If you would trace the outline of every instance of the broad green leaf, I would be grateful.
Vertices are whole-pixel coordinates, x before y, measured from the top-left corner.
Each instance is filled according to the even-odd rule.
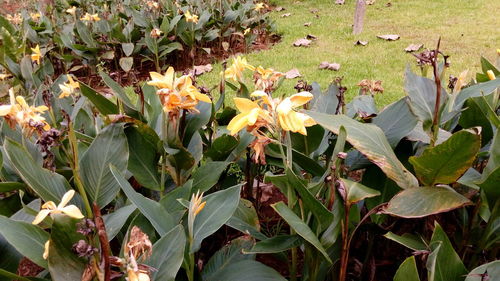
[[[265,235],[260,232],[260,225],[258,216],[256,211],[253,205],[250,201],[240,198],[238,206],[235,211],[231,217],[225,224],[245,234],[248,234],[257,239],[262,240],[268,239]]]
[[[80,81],[79,80],[80,88],[82,95],[89,99],[99,111],[102,115],[117,114],[118,112],[118,106],[96,91]]]
[[[7,139],[4,145],[6,155],[16,172],[28,186],[32,189],[45,201],[50,201],[59,202],[63,195],[71,188],[67,180],[62,175],[55,173],[43,168],[37,163],[34,160],[28,151],[22,146],[13,140]]]
[[[194,133],[208,123],[212,114],[212,104],[204,102],[199,102],[196,108],[200,113],[196,114],[189,114],[186,119],[186,129],[184,135],[184,145],[187,145]]]
[[[137,126],[130,126],[125,129],[125,133],[127,137],[128,148],[130,155],[128,161],[128,170],[133,174],[135,179],[143,186],[155,190],[161,190],[160,176],[158,170],[159,155],[157,151],[158,144],[160,140],[154,131],[145,124]]]
[[[434,112],[436,96],[436,85],[434,81],[428,78],[414,74],[408,66],[405,73],[405,91],[407,92],[409,99],[409,106],[412,111],[423,124],[424,131],[428,131],[432,122]],[[447,97],[446,90],[442,87],[441,91],[440,108],[446,101]]]
[[[431,239],[430,246],[434,250],[439,247],[436,257],[435,267],[428,273],[434,278],[429,278],[429,281],[459,281],[464,280],[464,276],[467,274],[467,270],[463,264],[460,258],[455,251],[448,237],[439,224],[435,221],[435,228]]]
[[[119,170],[112,166],[110,169],[112,174],[127,197],[141,212],[151,223],[160,235],[164,235],[172,229],[175,225],[173,217],[157,202],[150,199],[136,192],[132,187],[128,181],[124,178],[122,174]]]
[[[423,251],[428,249],[428,247],[423,243],[422,239],[421,239],[414,235],[407,233],[403,234],[402,236],[395,234],[391,232],[388,232],[383,236],[402,245],[415,251]]]
[[[500,196],[500,190],[498,187],[498,183],[500,180],[500,133],[498,129],[492,141],[491,146],[489,153],[489,157],[488,162],[484,170],[480,181],[476,182],[478,186],[481,186],[481,191],[485,193],[491,210]]]
[[[113,200],[120,189],[118,184],[114,179],[108,166],[113,165],[122,173],[126,171],[127,167],[129,153],[127,143],[127,139],[124,133],[123,124],[111,124],[99,133],[80,160],[80,173],[84,187],[92,201],[97,203],[100,208],[103,208]]]
[[[393,280],[396,281],[420,281],[416,265],[415,258],[416,257],[412,256],[408,258],[401,264],[396,273]]]
[[[72,249],[74,244],[80,240],[85,239],[83,235],[78,233],[76,225],[78,221],[65,215],[58,214],[53,216],[54,220],[51,230],[48,260],[49,272],[53,281],[57,281],[80,280],[81,278],[87,262],[84,258],[79,258],[76,253]]]
[[[27,186],[23,183],[17,182],[0,182],[0,193],[10,192],[13,191],[23,189]]]
[[[96,47],[96,44],[92,36],[92,34],[87,25],[83,23],[84,22],[77,20],[75,26],[80,38],[86,45],[93,48]]]
[[[99,70],[99,74],[103,80],[106,85],[110,88],[120,101],[121,101],[127,106],[132,109],[135,109],[135,107],[127,95],[123,87],[115,81],[108,75],[104,72]]]
[[[338,179],[342,183],[346,190],[346,199],[349,204],[354,204],[362,200],[380,195],[380,192],[376,190],[370,188],[358,182],[351,181],[343,178]]]
[[[418,181],[403,165],[397,158],[387,140],[382,130],[377,126],[370,124],[363,124],[343,115],[329,115],[317,113],[310,111],[306,112],[318,123],[327,129],[338,135],[341,126],[344,126],[347,132],[347,141],[363,154],[371,161],[382,169],[387,176],[395,181],[401,188],[409,188],[418,186]]]
[[[229,135],[225,134],[213,140],[211,147],[205,152],[205,157],[207,157],[214,161],[221,161],[226,159],[238,144],[237,138]]]
[[[304,155],[308,156],[317,149],[320,145],[322,141],[325,131],[321,126],[315,125],[307,128],[307,137],[299,133],[292,133],[290,134],[292,142],[292,146],[294,150],[302,152]]]
[[[335,114],[338,106],[338,99],[337,95],[339,94],[339,87],[332,83],[326,92],[322,93],[320,87],[316,82],[312,84],[313,89],[312,92],[314,96],[313,100],[311,102],[311,110],[316,112],[330,114]]]
[[[500,76],[497,79],[478,84],[462,89],[457,95],[455,103],[455,109],[460,110],[466,100],[472,97],[479,97],[483,95],[488,95],[495,91],[500,85]]]
[[[0,233],[17,251],[31,260],[41,267],[47,268],[47,261],[43,259],[44,245],[49,238],[49,234],[37,226],[27,222],[16,221],[0,215]]]
[[[136,205],[132,204],[120,208],[108,214],[103,216],[104,223],[106,228],[106,232],[109,242],[117,235],[128,219],[131,214],[136,210]]]
[[[242,260],[230,264],[211,278],[204,278],[203,281],[286,281],[286,279],[280,275],[277,271],[259,262],[252,260]]]
[[[413,141],[419,141],[428,144],[432,141],[431,140],[428,134],[424,131],[422,122],[419,121],[415,127],[406,137],[408,140]],[[436,145],[439,144],[443,143],[445,141],[450,137],[451,137],[451,133],[440,128],[439,130],[438,137],[436,141]]]
[[[124,52],[125,56],[130,56],[132,53],[134,49],[134,44],[132,43],[123,43],[121,44],[122,48],[123,52]]]
[[[462,207],[471,203],[469,200],[449,187],[419,187],[404,190],[392,198],[383,212],[389,214],[400,217],[409,218],[419,218],[434,214],[445,212]]]
[[[248,250],[242,251],[247,254],[263,254],[278,253],[286,251],[286,250],[300,246],[303,243],[301,239],[298,235],[279,235],[256,243],[252,248]]]
[[[216,252],[210,259],[204,267],[202,273],[202,280],[219,280],[219,275],[223,273],[226,269],[226,268],[239,261],[246,260],[251,260],[255,259],[255,255],[248,254],[244,254],[241,252],[250,249],[253,244],[253,240],[243,236],[239,238],[232,240],[230,244],[226,245]]]
[[[213,161],[211,162],[206,162],[195,171],[192,176],[193,180],[193,192],[199,191],[204,192],[208,191],[211,188],[217,183],[221,175],[226,169],[230,162],[220,161]]]
[[[475,127],[480,126],[482,130],[481,131],[481,137],[482,147],[488,143],[493,136],[493,129],[492,125],[476,102],[473,101],[473,99],[479,99],[480,97],[476,98],[471,98],[466,101],[464,111],[460,115],[459,123],[461,127],[466,129]]]
[[[182,225],[178,225],[158,240],[153,246],[151,257],[145,263],[155,269],[152,273],[151,280],[174,281],[178,271],[183,261],[185,247],[186,245],[186,236]]]
[[[380,127],[386,136],[389,143],[393,149],[397,145],[402,138],[406,136],[414,129],[417,124],[417,119],[414,114],[410,110],[408,103],[408,99],[409,98],[405,97],[396,102],[389,105],[383,110],[375,117],[374,117],[372,123]]]
[[[0,256],[0,269],[3,269],[9,271],[17,271],[19,263],[19,262],[23,257],[23,255],[18,252],[11,244],[9,244],[7,240],[0,234],[0,253],[2,253]],[[0,278],[1,281],[6,280],[4,279]],[[14,280],[16,279],[11,279]]]
[[[466,281],[483,281],[487,280],[494,281],[498,281],[500,276],[500,260],[496,260],[496,261],[481,265],[482,266],[477,267],[470,272],[467,276],[465,280]],[[493,278],[491,279],[485,279],[487,278]]]
[[[414,156],[410,157],[409,161],[413,166],[418,177],[424,185],[433,186],[436,184],[449,184],[454,182],[470,168],[478,153],[481,145],[481,136],[476,132],[463,130],[454,134],[446,141],[434,147],[429,147],[419,156]]]
[[[318,238],[305,222],[304,222],[289,208],[282,202],[279,202],[271,205],[274,210],[284,219],[297,234],[303,238],[318,250],[324,257],[330,264],[331,262],[328,254],[323,247],[318,239]]]
[[[122,57],[121,59],[120,57],[119,63],[120,67],[124,70],[122,71],[128,72],[132,69],[134,62],[134,61],[133,57]]]
[[[287,178],[289,185],[293,187],[300,196],[304,204],[304,207],[308,209],[315,217],[318,221],[320,225],[319,232],[323,232],[330,225],[333,220],[333,214],[308,190],[306,186],[307,182],[297,177],[288,167],[286,171]]]
[[[203,198],[206,204],[202,211],[196,216],[193,233],[194,239],[190,252],[193,253],[199,250],[202,241],[207,237],[216,231],[229,220],[237,208],[239,201],[239,197],[241,189],[241,184],[227,189],[213,193]]]

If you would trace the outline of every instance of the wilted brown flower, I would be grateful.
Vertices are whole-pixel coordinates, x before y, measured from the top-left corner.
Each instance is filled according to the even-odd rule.
[[[152,244],[147,234],[145,234],[138,226],[134,226],[130,232],[128,242],[125,247],[124,252],[126,256],[133,256],[136,260],[142,256],[142,260],[148,258],[152,253]]]
[[[383,83],[380,80],[374,81],[366,79],[364,79],[357,85],[361,87],[361,90],[362,94],[368,94],[383,93],[384,90],[381,84]]]

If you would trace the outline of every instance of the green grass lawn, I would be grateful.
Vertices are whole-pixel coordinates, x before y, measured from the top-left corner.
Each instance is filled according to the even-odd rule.
[[[415,58],[403,50],[410,43],[422,43],[425,47],[434,48],[441,35],[441,48],[450,58],[451,66],[450,73],[456,76],[465,69],[469,69],[471,78],[480,67],[479,61],[481,54],[491,60],[496,57],[496,49],[500,47],[500,39],[498,15],[500,8],[500,1],[466,0],[392,0],[390,8],[385,5],[389,0],[377,0],[374,5],[367,6],[367,10],[363,32],[357,36],[352,35],[352,28],[355,0],[346,0],[346,5],[335,5],[333,0],[306,0],[300,1],[276,0],[272,3],[287,10],[279,12],[272,12],[271,16],[276,20],[278,31],[283,37],[282,41],[268,50],[253,53],[246,55],[251,64],[260,65],[284,72],[294,68],[298,69],[306,81],[319,83],[325,89],[335,76],[343,76],[349,99],[358,93],[357,83],[363,79],[382,80],[385,92],[376,98],[378,105],[382,106],[394,101],[404,95],[403,74],[407,64],[415,65]],[[212,72],[199,78],[202,84],[213,85],[217,83],[221,67],[218,63]],[[319,38],[308,48],[292,46],[292,42],[311,33]],[[337,72],[317,69],[321,61],[337,62],[341,64],[341,69]],[[298,79],[286,80],[279,92],[295,93],[293,87]],[[402,38],[396,41],[385,41],[375,37],[383,34],[398,34]],[[369,41],[368,46],[353,46],[357,39]],[[319,9],[319,19],[310,10]],[[285,13],[291,13],[290,17],[280,17]],[[303,26],[307,22],[313,23],[308,27]]]

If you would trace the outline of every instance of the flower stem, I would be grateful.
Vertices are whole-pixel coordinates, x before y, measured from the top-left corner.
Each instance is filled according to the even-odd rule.
[[[91,206],[79,174],[80,170],[79,163],[78,152],[77,141],[72,122],[68,121],[68,137],[71,149],[73,161],[71,164],[72,171],[73,169],[74,182],[84,202],[87,213],[87,218],[93,218],[93,214]]]

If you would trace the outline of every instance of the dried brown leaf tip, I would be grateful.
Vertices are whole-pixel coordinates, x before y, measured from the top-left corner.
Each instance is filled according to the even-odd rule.
[[[358,45],[362,46],[366,46],[368,43],[368,41],[357,40],[354,44],[354,45],[358,46]]]
[[[381,84],[382,84],[382,81],[380,80],[373,81],[368,79],[364,79],[358,83],[358,86],[361,87],[361,93],[364,94],[369,94],[373,95],[376,93],[383,93],[384,90]]]
[[[325,61],[323,62],[321,62],[319,66],[319,69],[325,69],[334,71],[338,71],[340,68],[340,64],[338,63],[332,63]]]
[[[280,16],[282,17],[285,18],[283,17],[287,17],[291,16],[291,13],[286,13]]]
[[[293,44],[293,46],[298,47],[304,46],[305,47],[309,46],[312,42],[312,41],[305,38],[303,38],[296,40]]]
[[[412,52],[419,51],[423,46],[423,44],[412,44],[408,45],[405,49],[406,52]]]
[[[400,39],[400,36],[395,34],[389,34],[387,35],[378,35],[377,38],[383,39],[389,41],[394,41]]]
[[[345,0],[336,0],[335,3],[335,4],[340,5],[344,5],[345,4]]]
[[[301,75],[298,69],[296,68],[294,68],[285,73],[285,78],[288,79],[293,79],[299,77],[301,77]]]

